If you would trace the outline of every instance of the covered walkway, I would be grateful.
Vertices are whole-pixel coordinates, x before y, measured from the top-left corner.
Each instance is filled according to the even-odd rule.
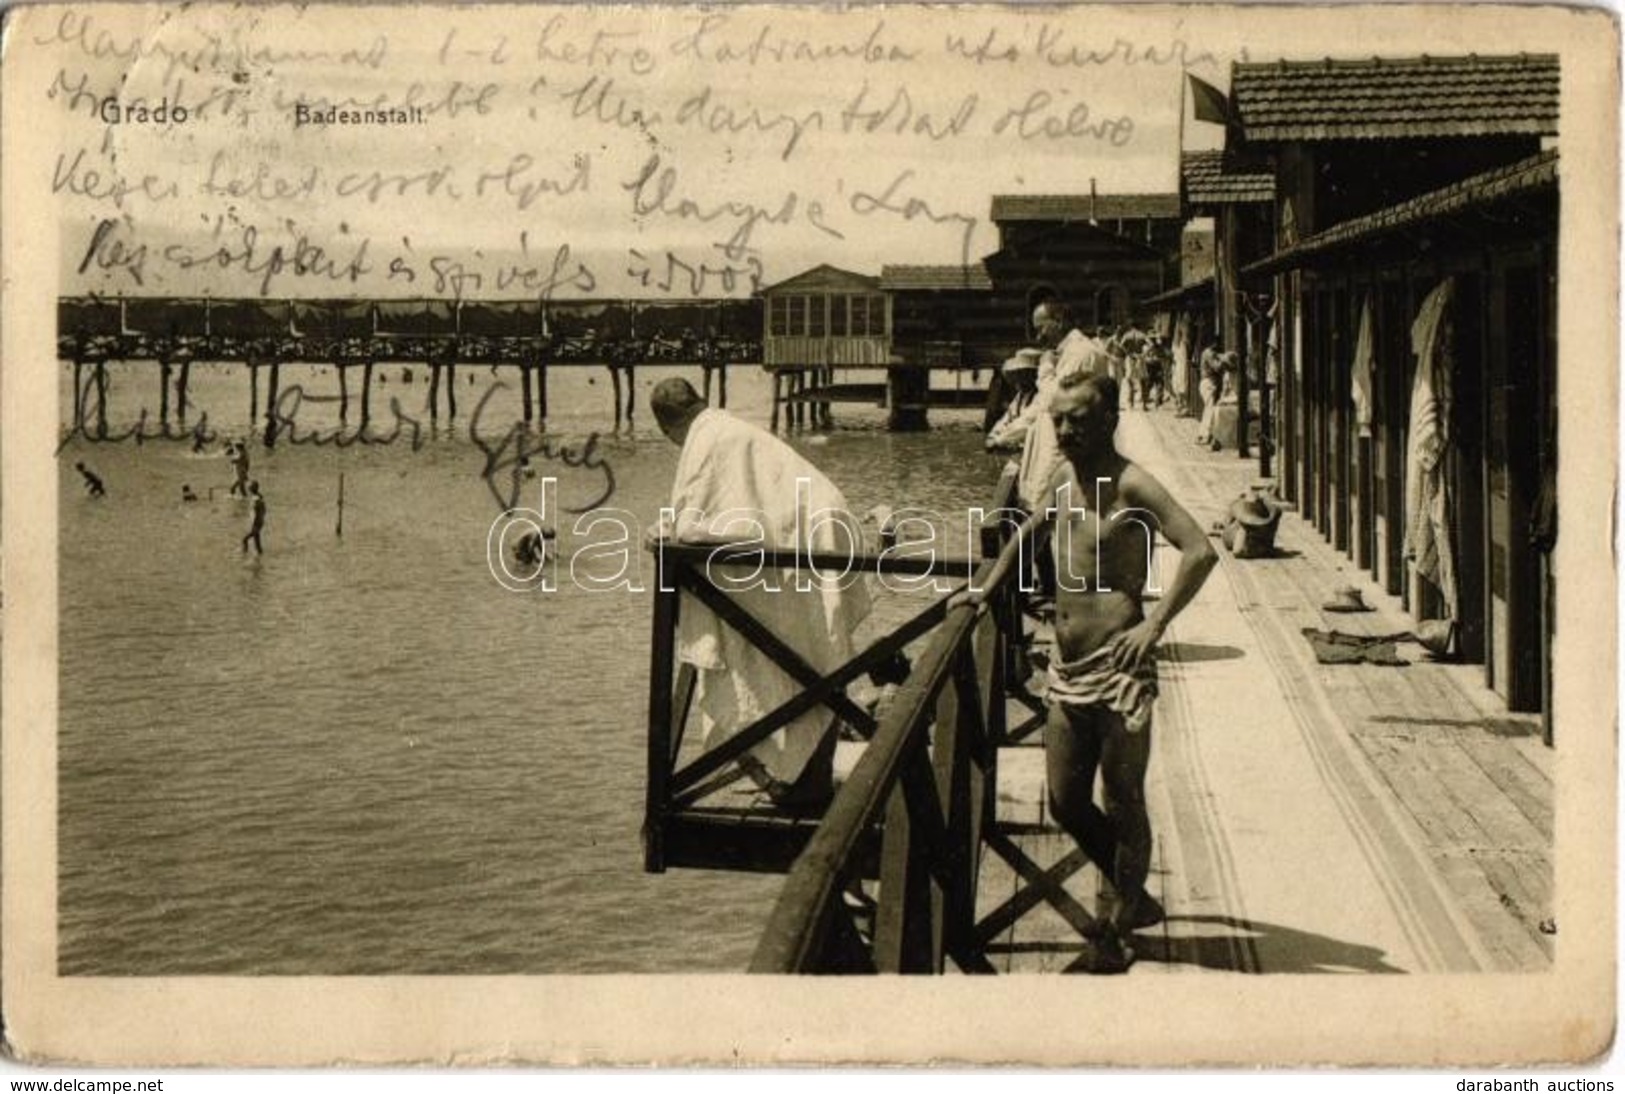
[[[1397,646],[1406,666],[1320,665],[1301,632],[1305,627],[1359,634],[1392,634],[1412,628],[1399,606],[1290,510],[1281,521],[1276,559],[1236,560],[1221,549],[1221,567],[1166,635],[1149,790],[1156,840],[1151,887],[1168,909],[1168,922],[1136,936],[1134,975],[1195,970],[1267,973],[1332,972],[1532,971],[1548,968],[1553,956],[1551,751],[1542,744],[1539,716],[1513,715],[1482,682],[1482,667],[1434,663],[1412,642]],[[1068,971],[1088,963],[1082,931],[1097,883],[1068,838],[1051,826],[1042,800],[1042,754],[1036,736],[1000,751],[998,816],[1010,835],[984,854],[978,908],[988,960],[1000,972]],[[1194,444],[1195,422],[1164,411],[1124,411],[1118,443],[1164,482],[1206,528],[1256,479],[1256,464]],[[1321,610],[1335,588],[1358,586],[1374,611],[1345,615]],[[1167,581],[1177,557],[1163,551],[1158,564]]]

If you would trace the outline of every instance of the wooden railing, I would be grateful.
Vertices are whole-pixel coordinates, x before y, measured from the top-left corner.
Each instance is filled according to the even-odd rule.
[[[974,931],[978,871],[983,833],[993,820],[997,746],[1003,730],[1004,685],[1000,612],[981,613],[966,603],[951,609],[875,736],[835,798],[807,848],[792,869],[750,966],[754,972],[942,972],[949,957],[964,971],[990,971]],[[867,832],[881,826],[878,894],[872,899],[864,892],[860,854]],[[992,563],[983,563],[976,579],[985,579]]]
[[[944,596],[830,674],[816,673],[705,579],[701,563],[715,560],[714,548],[665,545],[663,555],[674,591],[656,594],[645,837],[646,868],[660,871],[667,863],[664,835],[683,828],[685,813],[711,777],[789,720],[820,704],[836,712],[870,740],[816,827],[788,844],[798,853],[750,967],[757,972],[942,972],[949,960],[966,972],[992,971],[980,948],[975,916],[978,872],[983,842],[992,836],[998,747],[1013,733],[1030,730],[1032,718],[1013,728],[1006,714],[1012,676],[1023,640],[1021,597],[1013,568],[996,588],[985,588],[983,608]],[[691,670],[673,668],[679,592],[688,590],[806,686],[793,700],[678,770],[674,767],[694,683]],[[879,725],[845,698],[844,686],[930,632],[930,640]],[[1004,475],[981,533],[983,558],[970,580],[981,589],[1013,531],[1014,474]],[[929,564],[923,559],[867,559],[882,572],[966,575],[968,561]],[[774,552],[741,552],[753,564],[785,564]],[[766,869],[758,859],[733,863],[740,869]]]
[[[831,671],[819,671],[712,581],[712,568],[736,566],[767,570],[815,566],[826,572],[862,567],[862,572],[964,578],[971,566],[965,561],[922,557],[848,556],[819,553],[731,548],[719,544],[666,542],[659,549],[661,584],[655,593],[651,658],[645,822],[645,869],[655,873],[665,869],[670,859],[668,837],[697,823],[715,821],[715,814],[692,812],[720,783],[730,782],[730,768],[751,749],[810,710],[823,706],[865,738],[872,738],[877,728],[874,717],[847,698],[845,688],[863,675],[890,664],[906,645],[929,633],[946,615],[946,598],[934,600],[907,621]],[[803,687],[792,698],[680,767],[678,763],[696,684],[694,667],[676,664],[676,636],[684,592],[691,595]],[[777,823],[757,832],[736,832],[735,851],[719,856],[677,853],[676,865],[707,865],[756,870],[785,870],[794,854],[785,855],[786,840],[805,839]]]

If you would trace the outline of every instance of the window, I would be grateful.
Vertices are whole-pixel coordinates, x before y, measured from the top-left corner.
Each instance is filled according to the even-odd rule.
[[[854,337],[880,337],[885,335],[885,297],[878,295],[856,295],[845,298],[850,312],[849,334]]]
[[[808,315],[808,298],[804,296],[778,296],[771,299],[769,317],[769,334],[774,337],[800,337],[807,335]],[[817,322],[821,331],[823,318],[820,313]]]
[[[836,337],[883,337],[886,332],[886,309],[884,295],[796,295],[772,297],[769,306],[769,334],[775,337],[801,337],[822,338],[828,335]]]

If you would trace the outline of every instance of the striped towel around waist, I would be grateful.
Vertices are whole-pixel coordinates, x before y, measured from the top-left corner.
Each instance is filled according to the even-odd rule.
[[[1141,732],[1149,725],[1158,691],[1156,657],[1149,657],[1129,670],[1120,670],[1112,665],[1109,646],[1103,646],[1083,658],[1070,662],[1052,662],[1047,677],[1046,699],[1067,706],[1103,706],[1122,715],[1130,732]]]

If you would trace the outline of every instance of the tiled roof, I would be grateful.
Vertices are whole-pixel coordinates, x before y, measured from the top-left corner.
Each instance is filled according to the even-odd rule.
[[[1174,304],[1189,300],[1198,299],[1205,295],[1210,298],[1214,288],[1214,278],[1210,276],[1197,281],[1185,284],[1142,301],[1142,305],[1152,307]]]
[[[1506,135],[1555,135],[1558,129],[1559,61],[1555,55],[1482,56],[1463,56],[1234,64],[1230,94],[1245,139],[1257,141]]]
[[[849,290],[872,290],[878,286],[878,278],[847,270],[825,263],[811,268],[788,278],[761,288],[759,293],[779,292],[790,290],[827,290],[843,288]]]
[[[1274,198],[1274,177],[1266,172],[1251,173],[1225,172],[1223,165],[1223,153],[1219,151],[1195,151],[1182,154],[1182,174],[1186,201],[1192,205],[1267,202]]]
[[[884,291],[907,290],[976,290],[989,291],[993,288],[991,280],[982,264],[971,266],[943,265],[883,265],[880,277],[880,288]]]
[[[1405,227],[1557,184],[1558,151],[1551,149],[1510,165],[1481,174],[1368,215],[1343,222],[1299,242],[1247,267],[1243,273],[1269,273],[1300,265],[1311,256],[1398,230]]]
[[[1153,218],[1178,219],[1181,214],[1179,194],[1152,194],[1087,195],[995,195],[992,201],[991,219],[996,222],[1021,221],[1075,221]]]

